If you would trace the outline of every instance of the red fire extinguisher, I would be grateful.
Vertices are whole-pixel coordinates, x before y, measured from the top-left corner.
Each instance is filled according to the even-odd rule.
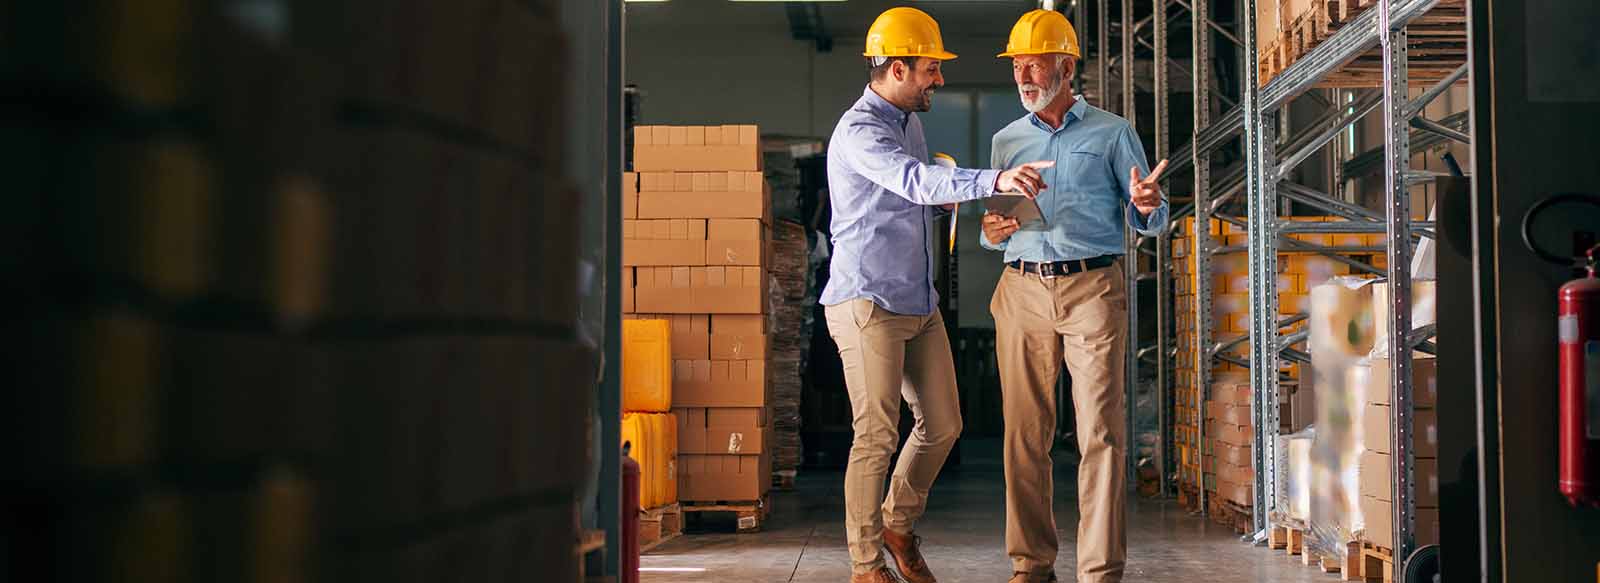
[[[1587,276],[1567,282],[1558,292],[1559,382],[1560,490],[1573,506],[1600,506],[1600,277],[1595,273],[1600,256],[1600,244],[1587,249]]]
[[[621,457],[622,473],[621,504],[620,508],[621,534],[619,544],[621,556],[621,583],[638,583],[640,579],[639,537],[640,465],[628,455],[631,443],[624,443]]]
[[[1536,244],[1536,218],[1545,211],[1559,205],[1581,204],[1600,207],[1600,194],[1568,192],[1549,196],[1532,205],[1522,217],[1521,232],[1524,245],[1542,259],[1550,263],[1567,267],[1584,266],[1573,271],[1574,279],[1561,286],[1558,292],[1558,435],[1559,463],[1558,488],[1573,507],[1600,506],[1600,278],[1596,274],[1600,251],[1592,232],[1573,231],[1571,253],[1563,255],[1550,252]]]

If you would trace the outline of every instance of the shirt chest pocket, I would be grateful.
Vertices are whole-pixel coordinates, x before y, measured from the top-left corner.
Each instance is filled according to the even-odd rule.
[[[1072,150],[1066,156],[1066,172],[1057,172],[1057,179],[1063,181],[1065,187],[1077,196],[1103,195],[1116,188],[1114,178],[1110,173],[1107,159],[1102,152],[1090,150]]]

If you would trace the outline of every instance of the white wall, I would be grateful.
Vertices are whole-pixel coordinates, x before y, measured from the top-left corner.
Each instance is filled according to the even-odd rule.
[[[859,97],[868,79],[861,55],[865,32],[877,7],[830,8],[823,14],[826,27],[835,35],[832,52],[817,53],[812,42],[793,40],[783,3],[740,3],[721,1],[678,0],[661,3],[632,3],[627,6],[626,82],[638,85],[645,93],[641,108],[641,123],[680,124],[756,123],[764,133],[827,138],[840,114]],[[1010,85],[1010,62],[992,57],[1002,49],[1011,21],[1026,9],[1006,6],[971,17],[972,7],[923,7],[940,20],[947,48],[963,56],[944,65],[947,83],[954,85]]]

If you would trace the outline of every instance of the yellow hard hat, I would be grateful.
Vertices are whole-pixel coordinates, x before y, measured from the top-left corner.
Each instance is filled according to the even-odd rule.
[[[1077,36],[1072,26],[1063,14],[1051,10],[1037,9],[1024,14],[1016,23],[1012,29],[1005,52],[999,54],[998,57],[1012,57],[1020,55],[1041,54],[1065,54],[1075,57],[1081,57]]]
[[[888,10],[879,15],[868,30],[863,57],[923,57],[944,60],[954,60],[958,55],[945,51],[938,25],[932,17],[920,10],[908,7],[896,7]]]

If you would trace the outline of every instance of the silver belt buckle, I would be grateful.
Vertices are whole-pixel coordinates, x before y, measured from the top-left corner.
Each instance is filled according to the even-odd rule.
[[[1041,278],[1047,280],[1052,280],[1061,276],[1056,271],[1053,263],[1037,263],[1037,270],[1039,273]],[[1048,269],[1049,275],[1045,274]]]

